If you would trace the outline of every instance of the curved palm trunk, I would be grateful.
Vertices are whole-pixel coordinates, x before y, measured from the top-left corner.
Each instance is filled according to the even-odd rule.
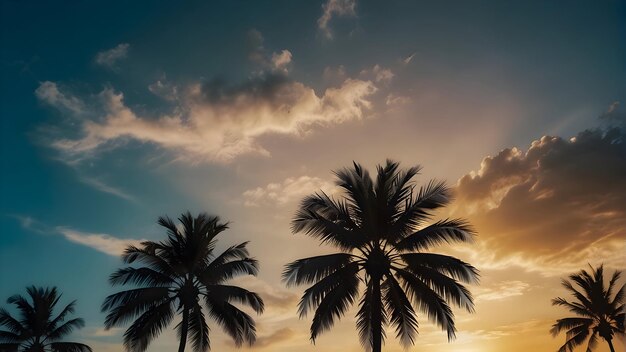
[[[606,340],[609,346],[611,352],[615,352],[612,342],[612,339],[608,339]]]
[[[178,352],[184,352],[186,344],[188,331],[189,310],[185,307],[183,310],[181,325],[181,331],[180,342]]]
[[[372,314],[372,342],[372,352],[382,352],[382,313],[381,292],[380,279],[373,279],[373,291]]]

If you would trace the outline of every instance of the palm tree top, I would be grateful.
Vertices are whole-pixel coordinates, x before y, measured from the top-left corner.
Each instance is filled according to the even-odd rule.
[[[595,269],[590,265],[590,271],[582,270],[562,280],[562,286],[573,296],[574,300],[569,300],[559,297],[552,300],[552,305],[565,307],[577,316],[557,320],[550,331],[554,337],[566,330],[566,342],[560,347],[559,352],[572,352],[574,348],[587,342],[587,351],[589,352],[595,348],[599,336],[609,344],[610,350],[614,351],[612,340],[616,334],[623,336],[625,332],[624,322],[625,318],[625,308],[624,303],[625,285],[618,289],[617,283],[621,277],[622,271],[614,271],[608,283],[604,280],[604,268],[602,264]]]
[[[135,287],[108,296],[102,306],[102,312],[108,312],[105,322],[106,329],[132,322],[124,334],[124,343],[127,349],[133,351],[145,351],[152,340],[173,321],[176,314],[181,315],[181,321],[176,327],[180,339],[179,352],[185,349],[188,334],[194,351],[206,351],[210,349],[209,330],[206,320],[206,314],[213,318],[239,346],[245,342],[252,344],[257,336],[253,318],[232,304],[237,303],[249,306],[261,315],[265,305],[259,295],[239,287],[225,284],[231,279],[241,275],[258,275],[258,261],[250,256],[245,242],[229,247],[219,255],[215,253],[216,237],[228,228],[228,223],[221,222],[220,218],[202,213],[194,217],[189,211],[179,217],[180,227],[169,217],[160,217],[157,223],[166,229],[167,237],[164,241],[144,241],[138,246],[128,246],[121,258],[129,266],[119,269],[110,276],[110,283],[114,286],[131,285]]]
[[[464,219],[433,220],[434,211],[449,204],[452,198],[450,188],[443,182],[434,180],[418,188],[414,180],[421,169],[420,165],[401,170],[398,163],[388,159],[385,164],[377,166],[375,179],[359,164],[354,162],[352,167],[335,171],[336,184],[343,192],[338,196],[331,196],[321,191],[304,198],[291,224],[293,233],[303,233],[340,249],[340,253],[301,259],[288,264],[285,268],[283,278],[287,285],[312,284],[305,292],[299,304],[299,313],[302,317],[315,310],[311,330],[312,341],[334,324],[358,298],[361,284],[365,285],[357,315],[357,325],[362,343],[379,352],[385,326],[390,325],[396,327],[396,334],[404,346],[412,345],[417,334],[416,307],[447,332],[449,339],[454,339],[456,330],[453,314],[448,302],[473,312],[474,308],[471,293],[460,283],[477,283],[479,275],[476,268],[454,257],[426,252],[439,244],[472,242],[476,233]]]
[[[28,296],[14,295],[7,299],[7,303],[16,306],[18,313],[18,317],[13,317],[5,308],[0,308],[0,325],[7,330],[0,330],[0,351],[16,351],[20,350],[27,351],[41,352],[50,350],[58,352],[91,352],[92,350],[89,346],[79,343],[62,341],[64,337],[70,334],[75,330],[84,327],[84,320],[80,318],[66,320],[70,314],[74,313],[76,301],[73,301],[67,305],[55,316],[54,311],[61,297],[56,287],[49,288],[30,286],[26,288]]]

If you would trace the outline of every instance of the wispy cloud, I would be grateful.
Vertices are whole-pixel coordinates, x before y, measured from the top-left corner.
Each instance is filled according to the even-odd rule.
[[[323,33],[326,38],[331,39],[333,38],[333,34],[330,28],[330,24],[331,20],[335,17],[356,17],[356,0],[327,0],[322,6],[323,11],[322,15],[317,22],[319,30]]]
[[[416,54],[415,52],[413,53],[402,60],[403,64],[408,65],[413,59]]]
[[[92,187],[99,191],[106,193],[111,194],[120,198],[133,202],[137,202],[137,199],[132,195],[116,187],[109,185],[101,180],[97,178],[86,176],[79,176],[79,180],[83,183]]]
[[[274,183],[270,183],[263,187],[258,187],[254,189],[248,190],[243,193],[244,201],[244,206],[276,205],[280,206],[294,201],[298,201],[303,197],[318,191],[322,191],[331,194],[337,190],[336,186],[333,183],[317,177],[312,177],[304,175],[304,176],[288,178],[280,182]]]
[[[120,256],[129,245],[139,245],[143,240],[122,239],[106,234],[82,232],[66,227],[56,227],[57,232],[63,235],[69,241],[83,245],[106,254],[113,256]]]
[[[59,226],[53,227],[45,224],[29,216],[17,215],[9,215],[19,221],[21,225],[24,229],[45,235],[61,235],[67,240],[74,243],[80,244],[108,255],[115,256],[120,256],[129,245],[138,245],[145,240],[127,239],[119,238],[108,234],[83,232],[64,226]]]
[[[495,284],[490,287],[479,287],[474,290],[476,298],[476,301],[490,301],[503,300],[512,297],[521,296],[530,288],[530,284],[520,281],[503,281]]]
[[[112,69],[116,68],[116,64],[121,60],[127,57],[130,46],[128,43],[121,43],[113,48],[106,50],[100,52],[96,54],[94,61],[99,65]]]
[[[65,113],[70,113],[73,115],[79,115],[83,114],[86,108],[82,100],[70,94],[64,93],[61,92],[58,86],[55,82],[45,81],[40,83],[39,87],[35,91],[36,97],[41,101]]]

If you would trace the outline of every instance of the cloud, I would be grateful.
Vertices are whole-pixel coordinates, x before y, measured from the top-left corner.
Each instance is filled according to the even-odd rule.
[[[81,232],[67,227],[58,226],[60,227],[56,227],[56,231],[64,236],[69,241],[89,247],[105,254],[113,256],[120,256],[129,245],[139,245],[143,240],[122,239],[106,234]]]
[[[135,197],[120,189],[109,185],[97,178],[85,176],[80,176],[79,181],[94,188],[99,191],[110,194],[129,201],[136,202],[137,200]]]
[[[407,57],[402,60],[402,61],[404,65],[408,65],[412,60],[416,54],[415,52],[413,53]]]
[[[244,201],[245,206],[275,205],[280,206],[295,201],[299,201],[304,197],[313,193],[321,190],[329,194],[335,193],[336,186],[331,182],[315,177],[305,176],[301,176],[297,178],[288,178],[278,183],[271,183],[263,187],[258,187],[254,189],[248,190],[243,193]]]
[[[33,217],[20,215],[8,215],[18,220],[22,228],[43,235],[61,235],[69,241],[83,245],[112,256],[118,256],[122,254],[127,246],[132,245],[139,245],[144,239],[139,240],[131,239],[122,239],[107,234],[83,232],[75,230],[65,226],[60,226],[52,227],[39,221]]]
[[[407,96],[397,95],[391,93],[387,95],[386,100],[385,102],[387,106],[398,106],[407,104],[411,102],[411,98]]]
[[[69,94],[62,93],[56,83],[48,81],[45,81],[40,83],[39,87],[35,91],[36,97],[41,101],[59,110],[64,113],[69,113],[75,115],[80,115],[84,113],[85,109],[84,103],[76,97]]]
[[[287,66],[291,63],[292,59],[292,55],[290,51],[288,50],[283,50],[279,53],[273,53],[271,60],[275,70],[279,70],[285,72],[287,72]]]
[[[94,61],[99,65],[112,69],[114,69],[117,62],[127,57],[130,46],[128,43],[121,43],[116,46],[108,50],[102,51],[96,54]]]
[[[287,327],[288,328],[283,328],[279,329],[268,335],[263,335],[258,337],[255,342],[252,348],[257,349],[263,348],[292,339],[296,334],[292,329]]]
[[[98,327],[100,328],[96,328],[88,329],[92,332],[90,332],[90,336],[97,337],[109,337],[119,335],[120,333],[124,331],[124,329],[122,328],[117,328],[115,327],[107,329],[103,327]]]
[[[319,30],[323,33],[326,38],[330,39],[334,38],[332,32],[329,26],[330,21],[335,17],[356,17],[356,0],[327,0],[327,2],[322,5],[323,13],[317,22]]]
[[[370,69],[362,70],[360,74],[364,77],[368,77],[376,82],[381,82],[386,84],[390,83],[395,75],[390,69],[381,67],[380,65],[376,64]]]
[[[463,176],[457,183],[457,210],[467,215],[478,230],[480,242],[470,253],[478,266],[499,269],[515,265],[550,275],[576,270],[591,261],[603,262],[613,267],[624,267],[623,254],[626,250],[626,153],[625,131],[617,128],[606,130],[587,130],[570,139],[549,136],[533,141],[526,151],[515,148],[508,148],[493,156],[485,157],[479,170]]]
[[[520,296],[524,294],[530,287],[528,283],[520,281],[502,281],[491,287],[479,287],[474,289],[474,293],[477,301],[486,301],[503,300],[511,297]]]
[[[52,147],[62,152],[67,160],[79,160],[104,148],[117,148],[129,141],[148,143],[173,152],[177,159],[193,163],[208,162],[227,162],[238,156],[251,153],[269,155],[268,151],[256,141],[259,137],[270,134],[300,136],[318,126],[328,126],[362,118],[371,107],[370,96],[378,90],[372,81],[347,78],[340,86],[328,88],[320,96],[310,87],[281,75],[265,75],[251,79],[242,85],[234,87],[228,86],[219,81],[192,84],[180,90],[180,97],[171,113],[153,117],[140,115],[125,103],[123,94],[107,87],[98,96],[102,109],[94,107],[92,113],[96,118],[82,119],[78,133],[80,138],[57,138],[51,143]],[[71,97],[72,102],[81,100],[75,97]]]
[[[268,70],[269,72],[287,74],[289,70],[289,66],[292,61],[292,54],[289,50],[284,49],[279,52],[275,52],[270,55],[263,45],[265,40],[261,32],[255,29],[248,31],[247,37],[248,49],[249,51],[248,56],[249,60],[260,66],[262,70]],[[261,71],[256,74],[262,74],[265,72]]]

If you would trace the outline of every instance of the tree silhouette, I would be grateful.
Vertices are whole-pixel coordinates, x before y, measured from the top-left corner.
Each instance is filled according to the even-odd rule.
[[[351,169],[343,169],[336,172],[337,183],[344,195],[337,200],[321,191],[304,199],[292,222],[293,233],[301,232],[341,249],[340,253],[313,257],[297,260],[287,265],[282,278],[288,285],[313,284],[304,293],[299,304],[299,315],[303,317],[315,310],[310,332],[312,341],[334,324],[359,297],[359,286],[362,281],[365,287],[360,299],[357,317],[357,327],[362,345],[371,347],[374,352],[381,351],[386,326],[392,325],[403,346],[413,345],[419,328],[414,306],[446,331],[449,340],[454,339],[456,329],[450,303],[474,312],[472,295],[461,283],[477,283],[478,271],[472,266],[454,257],[426,252],[432,247],[443,243],[470,242],[474,233],[466,221],[459,219],[449,219],[432,222],[433,212],[451,202],[450,189],[442,182],[431,181],[416,192],[413,178],[421,171],[419,166],[400,171],[398,163],[388,160],[385,166],[378,166],[375,182],[363,167],[356,163]]]
[[[583,269],[578,273],[570,275],[568,280],[562,280],[562,284],[576,299],[568,302],[565,298],[558,297],[552,300],[552,305],[566,307],[578,317],[559,318],[550,331],[554,337],[561,332],[566,330],[566,341],[558,352],[573,351],[575,347],[584,344],[588,338],[587,351],[591,352],[595,347],[599,336],[607,342],[611,351],[615,351],[612,343],[613,335],[618,334],[623,335],[625,331],[624,321],[625,317],[625,310],[623,302],[624,294],[624,285],[614,294],[617,282],[622,274],[619,270],[614,272],[606,288],[604,280],[603,265],[595,269],[591,267],[590,273]]]
[[[92,352],[91,348],[84,344],[73,342],[62,342],[63,338],[76,329],[84,327],[84,321],[80,318],[66,320],[70,314],[74,313],[76,301],[71,302],[61,310],[59,314],[54,317],[54,310],[61,297],[56,287],[44,288],[31,286],[26,289],[29,296],[15,295],[8,298],[7,303],[15,305],[19,313],[19,317],[13,317],[5,308],[0,308],[0,325],[7,330],[0,330],[0,352],[15,352],[19,351],[32,352],[42,352],[46,351],[59,352]]]
[[[167,240],[160,242],[144,241],[139,247],[129,246],[121,258],[126,264],[141,263],[145,265],[141,267],[126,267],[118,270],[111,275],[109,280],[112,285],[134,285],[134,288],[108,296],[102,306],[102,311],[109,311],[104,325],[108,329],[134,320],[124,335],[124,346],[131,351],[145,351],[150,343],[174,318],[175,313],[181,315],[181,321],[175,326],[180,338],[179,352],[184,351],[189,333],[193,351],[206,351],[210,349],[209,329],[205,317],[205,310],[234,340],[238,346],[246,342],[252,344],[256,337],[255,323],[251,317],[231,303],[237,302],[252,307],[259,315],[265,307],[259,295],[237,286],[226,285],[225,282],[239,275],[258,275],[258,261],[249,257],[245,242],[228,248],[219,255],[215,255],[216,236],[228,228],[227,223],[221,223],[219,217],[211,217],[203,213],[194,218],[189,212],[180,216],[181,229],[168,217],[160,217],[157,223],[167,230]]]

